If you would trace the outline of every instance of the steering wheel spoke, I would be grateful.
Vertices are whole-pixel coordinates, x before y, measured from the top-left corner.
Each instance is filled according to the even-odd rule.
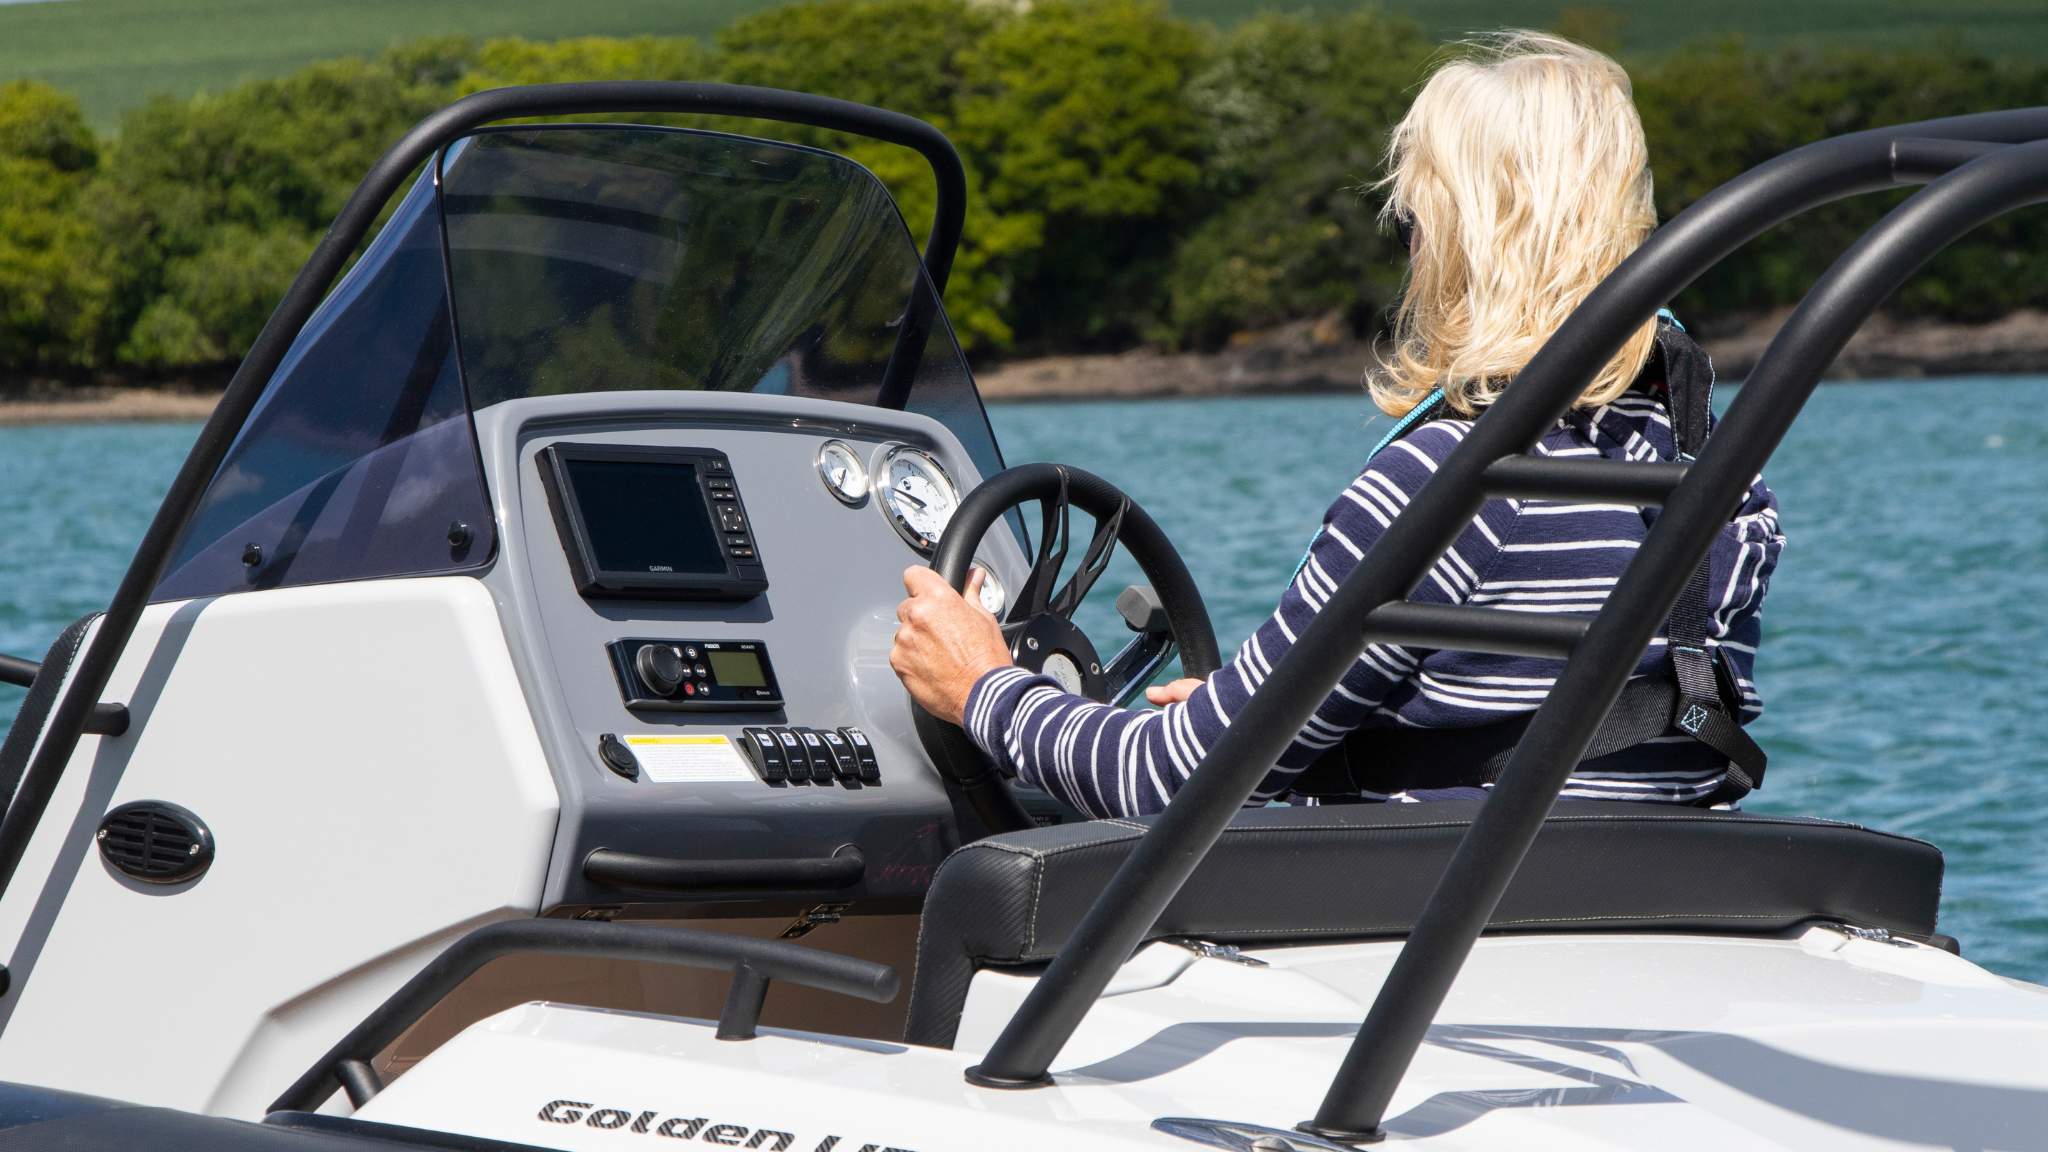
[[[1022,622],[1047,611],[1054,586],[1068,553],[1070,503],[1067,471],[1056,465],[1059,482],[1055,496],[1041,500],[1041,528],[1038,551],[1030,571],[1020,587],[1008,617],[1011,622]]]
[[[1113,555],[1124,516],[1130,505],[1126,498],[1120,501],[1112,515],[1098,521],[1095,532],[1076,572],[1049,604],[1048,611],[1066,620],[1072,620],[1074,613],[1107,567]]]

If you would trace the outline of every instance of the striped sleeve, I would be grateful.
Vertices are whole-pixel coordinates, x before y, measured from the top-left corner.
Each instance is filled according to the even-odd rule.
[[[1465,421],[1438,420],[1384,449],[1331,506],[1300,568],[1274,612],[1242,646],[1228,665],[1209,677],[1187,701],[1158,710],[1136,711],[1100,704],[1061,691],[1051,679],[1012,667],[989,672],[977,683],[966,704],[965,728],[984,753],[1025,781],[1100,819],[1161,811],[1343,580],[1471,425]],[[1250,799],[1257,804],[1285,793],[1303,768],[1378,711],[1392,688],[1414,673],[1424,654],[1404,647],[1368,645]],[[1495,500],[1467,529],[1428,574],[1411,598],[1436,603],[1461,603],[1486,576],[1513,513]]]
[[[1754,681],[1754,663],[1762,632],[1761,609],[1786,541],[1780,524],[1777,498],[1759,475],[1710,554],[1710,643],[1726,650],[1741,694],[1741,720],[1747,724],[1761,714],[1763,706]]]

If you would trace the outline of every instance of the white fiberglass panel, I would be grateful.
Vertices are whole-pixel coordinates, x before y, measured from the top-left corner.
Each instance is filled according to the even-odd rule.
[[[1,1005],[0,1078],[154,1104],[251,1117],[458,932],[490,920],[537,911],[558,802],[489,593],[475,579],[447,577],[316,586],[149,607],[104,697],[128,703],[134,718],[127,736],[83,740],[0,913],[14,985]],[[93,829],[107,807],[140,799],[171,801],[193,812],[212,829],[217,857],[201,878],[173,888],[140,884],[115,874],[92,847]]]
[[[1489,938],[1480,943],[1393,1102],[1387,1144],[1446,1149],[1582,1149],[2039,1148],[2048,1113],[2048,995],[1927,947],[1856,940],[1818,927],[1793,939],[1604,935]],[[1054,1065],[1055,1087],[1028,1091],[978,1090],[962,1080],[977,1047],[946,1051],[765,1030],[755,1042],[718,1042],[709,1023],[533,1003],[472,1026],[365,1105],[361,1117],[559,1149],[621,1149],[639,1135],[798,1152],[876,1150],[1198,1148],[1159,1121],[1221,1122],[1284,1134],[1313,1113],[1399,943],[1376,943],[1260,950],[1264,966],[1192,957],[1172,944],[1153,944],[1137,955]],[[1030,976],[980,973],[961,1034],[985,1039],[1034,983]]]

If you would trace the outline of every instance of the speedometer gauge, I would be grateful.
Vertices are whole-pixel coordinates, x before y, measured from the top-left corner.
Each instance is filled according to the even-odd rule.
[[[829,492],[843,503],[855,507],[866,499],[869,482],[867,470],[852,448],[842,441],[834,439],[825,442],[819,447],[816,463],[819,474]]]
[[[919,552],[933,552],[959,502],[958,491],[948,475],[931,454],[900,444],[883,455],[873,483],[882,509],[899,534]]]

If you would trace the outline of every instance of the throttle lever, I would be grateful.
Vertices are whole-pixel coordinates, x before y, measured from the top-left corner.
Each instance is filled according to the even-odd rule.
[[[1153,586],[1147,585],[1128,585],[1117,597],[1115,607],[1131,631],[1139,633],[1170,633],[1171,627],[1165,606]]]

